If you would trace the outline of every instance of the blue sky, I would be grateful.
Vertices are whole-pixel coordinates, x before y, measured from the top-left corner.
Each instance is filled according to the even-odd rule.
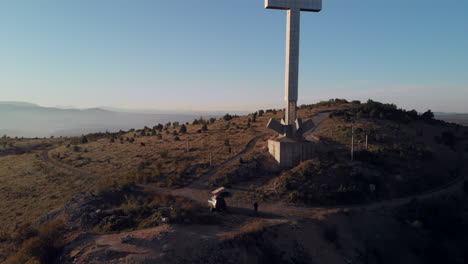
[[[141,0],[41,0],[10,0],[0,2],[0,100],[26,101],[48,106],[71,106],[86,107],[107,106],[137,108],[211,110],[250,110],[283,106],[286,11],[263,9],[263,0],[185,0],[181,1]],[[370,98],[421,111],[431,109],[435,111],[468,112],[468,1],[398,0],[391,1],[377,0],[323,0],[323,10],[319,13],[301,13],[301,37],[299,103],[309,103],[334,97],[365,100]]]

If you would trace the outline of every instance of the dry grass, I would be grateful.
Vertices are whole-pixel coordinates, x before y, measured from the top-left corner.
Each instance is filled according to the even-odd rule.
[[[30,228],[28,237],[17,237],[18,242],[22,244],[20,250],[7,259],[5,263],[10,264],[35,263],[42,264],[53,263],[59,250],[56,247],[56,241],[59,237],[62,231],[63,223],[57,220],[58,221],[49,222],[41,225],[39,228],[35,229]]]
[[[71,147],[62,146],[51,151],[51,156],[56,160],[92,174],[109,175],[119,178],[138,173],[136,168],[143,163],[147,164],[143,170],[149,177],[148,182],[154,182],[161,186],[171,185],[169,179],[179,174],[181,166],[189,166],[188,173],[179,179],[179,185],[185,184],[209,171],[210,152],[213,154],[213,166],[217,166],[223,163],[244,149],[248,142],[258,135],[265,134],[271,136],[275,135],[265,128],[267,120],[273,116],[271,113],[257,118],[257,122],[252,123],[251,127],[247,129],[247,121],[249,117],[245,116],[233,119],[229,121],[217,120],[214,124],[208,125],[208,131],[201,133],[196,132],[203,126],[199,125],[187,125],[187,133],[178,135],[181,141],[175,141],[172,132],[179,129],[169,128],[170,135],[163,131],[161,140],[156,136],[142,136],[137,132],[126,133],[122,136],[124,140],[122,145],[119,138],[112,144],[109,139],[102,139],[92,143],[78,145],[80,149],[78,153]],[[135,142],[129,143],[125,138],[134,138]],[[226,139],[229,139],[229,147],[224,144]],[[187,152],[187,140],[189,144],[189,152]],[[229,129],[225,128],[229,122]]]
[[[39,217],[61,207],[69,198],[82,191],[95,190],[97,182],[114,182],[114,180],[130,179],[161,186],[184,185],[199,177],[210,170],[209,163],[210,153],[213,153],[213,165],[217,167],[243,150],[249,141],[258,136],[264,135],[263,139],[259,141],[252,152],[245,155],[248,159],[253,152],[263,151],[266,146],[266,139],[275,137],[276,133],[265,127],[270,118],[280,119],[283,115],[282,110],[274,114],[270,112],[256,118],[256,122],[247,127],[249,116],[244,116],[227,121],[218,119],[214,124],[208,125],[208,131],[199,134],[202,125],[187,125],[187,133],[178,135],[180,140],[176,142],[174,132],[180,128],[169,128],[169,134],[162,132],[162,139],[156,136],[143,136],[138,132],[130,132],[123,135],[123,145],[118,137],[113,144],[108,137],[84,144],[78,144],[80,151],[74,151],[74,145],[67,146],[69,142],[79,142],[76,138],[52,139],[6,139],[8,143],[13,141],[13,145],[7,144],[5,148],[1,144],[0,163],[0,232],[11,233],[19,226],[33,222]],[[55,147],[49,154],[50,158],[75,170],[63,169],[42,161],[37,150],[51,145]],[[331,108],[321,107],[322,108],[303,109],[299,111],[299,117],[306,118],[317,112],[326,110]],[[22,155],[8,155],[11,149],[30,152]],[[186,152],[186,141],[188,141],[190,150]],[[84,172],[81,176],[77,175],[76,170]],[[134,142],[126,141],[126,138],[134,138]],[[230,146],[224,145],[227,138]]]
[[[60,207],[66,201],[75,193],[85,190],[85,186],[90,186],[89,179],[82,179],[76,178],[64,170],[45,163],[38,157],[34,154],[23,154],[0,157],[0,208],[2,208],[0,216],[0,224],[2,231],[9,232],[14,230],[15,226],[30,223],[40,216]]]
[[[221,239],[225,241],[230,240],[232,240],[236,238],[244,235],[255,234],[263,232],[266,226],[267,226],[267,222],[264,220],[257,220],[255,221],[249,222],[243,225],[237,230],[232,232],[226,233],[222,235]]]
[[[32,223],[38,218],[46,214],[59,208],[74,195],[93,186],[92,179],[77,178],[64,170],[45,163],[35,154],[24,154],[22,155],[12,155],[0,157],[0,233],[11,235],[20,226]],[[8,241],[0,241],[0,262],[6,256],[11,253],[11,248],[12,244]]]

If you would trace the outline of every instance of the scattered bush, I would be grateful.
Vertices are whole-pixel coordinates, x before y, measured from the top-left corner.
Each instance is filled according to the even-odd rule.
[[[421,115],[421,118],[424,120],[430,120],[434,119],[434,115],[432,111],[431,110],[427,110],[426,112]]]
[[[339,235],[336,226],[327,226],[323,231],[323,235],[324,239],[333,244],[338,248],[339,248]]]
[[[2,231],[4,232],[0,232],[0,243],[8,241],[13,240],[13,238],[9,233]]]
[[[28,236],[19,238],[22,244],[20,250],[6,261],[7,264],[26,263],[35,263],[42,264],[53,263],[59,252],[59,249],[55,247],[54,243],[60,235],[63,229],[63,223],[59,221],[52,221],[41,225],[38,229],[30,229]]]
[[[182,124],[179,130],[179,133],[183,133],[181,134],[187,133],[187,129],[185,125],[183,124]]]
[[[293,191],[289,194],[288,199],[289,201],[294,203],[299,201],[301,200],[301,196],[299,192],[296,190]]]
[[[153,129],[157,130],[161,132],[163,130],[164,126],[163,125],[159,123],[159,124],[153,127]]]
[[[228,113],[224,115],[222,119],[226,121],[229,121],[233,119],[233,117],[229,114]]]
[[[168,150],[161,150],[159,153],[160,157],[164,159],[168,158],[169,152]]]
[[[441,136],[440,139],[441,142],[446,145],[452,148],[454,148],[456,143],[456,138],[452,131],[444,131]]]

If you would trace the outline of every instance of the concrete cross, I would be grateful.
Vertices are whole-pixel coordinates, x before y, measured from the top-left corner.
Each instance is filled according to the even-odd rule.
[[[286,109],[284,122],[283,120],[281,124],[274,120],[270,120],[268,127],[287,137],[292,138],[300,135],[295,135],[298,130],[302,130],[302,134],[314,126],[308,121],[303,124],[301,120],[297,120],[296,113],[298,94],[299,47],[300,33],[300,11],[306,11],[317,12],[321,11],[322,5],[322,0],[265,0],[265,8],[272,9],[278,9],[287,10],[287,24],[286,47],[285,91]]]

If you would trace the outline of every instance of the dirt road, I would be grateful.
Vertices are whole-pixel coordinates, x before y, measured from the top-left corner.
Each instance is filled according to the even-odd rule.
[[[367,204],[334,206],[320,206],[316,207],[306,206],[298,206],[282,202],[268,203],[262,203],[260,209],[264,216],[268,216],[284,218],[309,217],[314,218],[332,212],[346,210],[377,210],[381,208],[386,208],[399,206],[414,199],[425,199],[439,195],[456,191],[462,188],[463,183],[468,177],[462,176],[444,185],[423,193],[401,198],[382,201]],[[232,164],[238,161],[241,156],[253,149],[258,140],[264,138],[266,134],[255,137],[249,141],[242,151],[220,165],[214,168],[189,185],[185,187],[173,190],[143,185],[138,186],[157,192],[169,192],[173,194],[188,197],[205,205],[210,196],[211,186],[208,185],[209,179],[225,166]],[[89,177],[90,174],[56,161],[49,157],[49,150],[43,150],[40,156],[44,161],[54,166],[65,169],[78,176],[83,177]],[[233,212],[249,212],[252,210],[251,205],[241,201],[232,200],[229,205],[234,208]],[[324,112],[311,117],[316,126],[306,134],[310,136],[319,128],[321,123],[325,120],[329,113]]]

